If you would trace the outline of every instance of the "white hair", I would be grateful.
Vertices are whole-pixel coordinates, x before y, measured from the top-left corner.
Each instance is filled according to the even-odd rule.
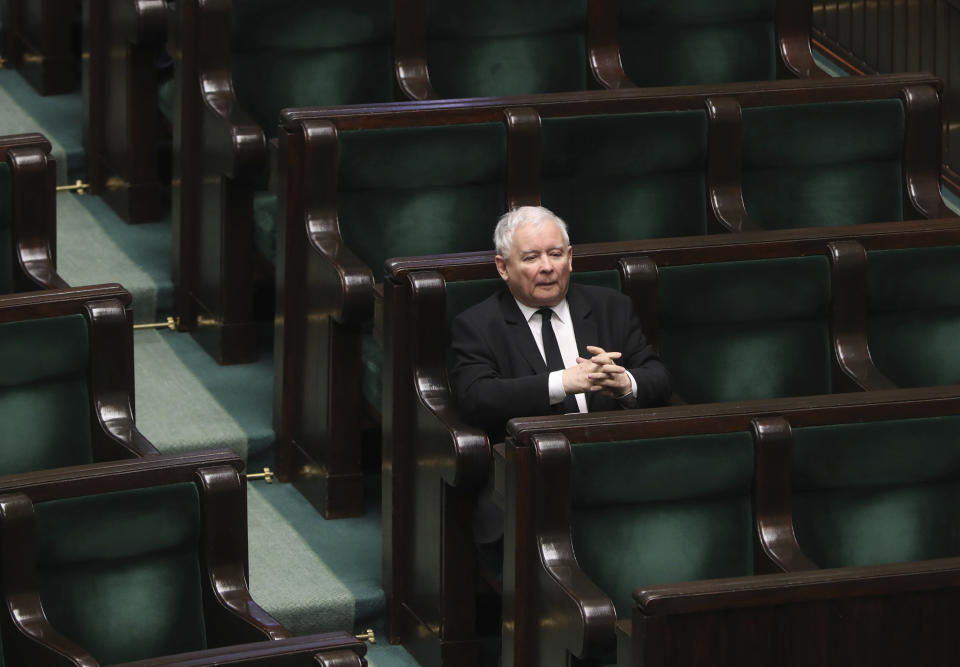
[[[507,260],[512,244],[514,234],[518,227],[525,225],[539,226],[547,222],[553,222],[560,230],[565,245],[570,246],[569,236],[566,223],[558,216],[545,207],[539,206],[523,206],[507,212],[500,218],[494,231],[493,240],[497,254]]]

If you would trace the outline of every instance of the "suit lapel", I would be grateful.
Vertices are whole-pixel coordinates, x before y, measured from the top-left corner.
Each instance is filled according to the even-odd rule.
[[[504,289],[500,295],[500,307],[507,326],[507,333],[514,348],[519,351],[522,357],[526,360],[534,374],[546,373],[547,368],[534,339],[528,324],[508,289]]]
[[[568,291],[567,298],[579,355],[584,358],[590,358],[591,354],[586,349],[586,345],[597,345],[599,341],[597,323],[592,312],[592,307],[589,301],[577,285],[571,283]],[[593,411],[593,400],[596,395],[592,393],[586,393],[588,410]]]

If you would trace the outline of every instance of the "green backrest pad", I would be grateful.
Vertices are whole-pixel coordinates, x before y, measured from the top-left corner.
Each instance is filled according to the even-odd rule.
[[[517,95],[583,90],[587,88],[587,66],[585,44],[587,0],[499,0],[456,2],[445,0],[428,0],[427,37],[427,58],[431,81],[438,94],[445,98]]]
[[[89,352],[87,324],[83,315],[64,316],[12,322],[0,324],[0,457],[0,474],[9,474],[92,462],[90,402],[87,377]]]
[[[0,294],[8,294],[13,291],[15,260],[13,250],[12,227],[12,179],[9,165],[5,162],[0,162]]]
[[[191,482],[36,503],[37,559],[42,603],[53,628],[91,652],[101,664],[112,664],[206,648],[199,546],[201,522],[197,489]]]
[[[675,0],[669,3],[658,0],[623,0],[620,21],[620,37],[621,57],[626,75],[639,86],[671,86],[776,79],[777,49],[775,35],[776,0],[738,0],[734,2],[713,2],[709,0]]]
[[[484,123],[388,129],[342,131],[339,137],[339,178],[337,198],[338,219],[343,240],[373,271],[376,281],[382,280],[385,261],[391,257],[483,250],[492,247],[492,233],[497,220],[505,209],[506,139],[503,123]]]
[[[937,247],[874,251],[868,253],[868,339],[872,357],[879,368],[899,385],[909,387],[954,384],[960,383],[960,246]]]
[[[821,567],[844,567],[960,556],[960,417],[951,416],[798,428],[793,428],[793,515],[797,538],[802,550]]]
[[[240,104],[249,111],[269,136],[276,135],[279,110],[285,107],[326,106],[390,101],[393,97],[394,79],[392,53],[393,25],[393,1],[380,0],[232,0],[231,66],[234,87]]]
[[[581,568],[614,600],[620,618],[630,618],[633,589],[638,586],[753,574],[751,493],[754,463],[753,449],[749,432],[683,436],[616,442],[572,444],[572,532],[576,556]]]
[[[565,118],[545,118],[542,122],[541,190],[543,204],[565,219],[570,227],[571,238],[577,243],[598,242],[706,234],[705,166],[707,122],[703,110],[689,111],[586,116]]]
[[[743,192],[747,213],[766,229],[856,224],[902,220],[904,215],[902,175],[902,157],[904,138],[904,108],[898,99],[824,103],[743,109]]]
[[[660,351],[673,379],[674,391],[690,403],[730,401],[830,393],[832,389],[829,328],[830,270],[825,256],[811,256],[659,267]]]

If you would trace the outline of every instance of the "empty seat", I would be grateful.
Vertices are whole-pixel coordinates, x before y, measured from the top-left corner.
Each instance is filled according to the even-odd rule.
[[[179,658],[183,664],[221,664],[216,654],[190,654],[220,648],[236,659],[248,649],[238,645],[277,640],[276,651],[291,653],[288,631],[253,602],[247,589],[245,480],[238,474],[243,463],[231,452],[219,450],[199,454],[155,457],[121,464],[82,466],[45,474],[25,475],[0,486],[0,520],[3,596],[20,600],[5,616],[3,649],[7,664],[43,664],[57,654],[84,660],[83,664],[115,664],[169,656]],[[343,665],[362,665],[363,645],[348,634],[316,635],[298,651],[307,657],[327,649],[332,638]],[[21,614],[40,614],[24,624]]]
[[[43,291],[0,297],[0,411],[3,427],[0,431],[0,475],[158,453],[156,449],[135,429],[132,413],[133,393],[132,322],[129,294],[118,285]]]

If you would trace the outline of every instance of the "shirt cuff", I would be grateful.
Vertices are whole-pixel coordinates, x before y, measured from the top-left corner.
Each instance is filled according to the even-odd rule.
[[[637,384],[635,378],[629,371],[625,371],[631,382],[631,389],[629,393],[617,398],[620,405],[625,408],[632,408],[637,407],[638,403],[637,394]]]
[[[550,372],[548,383],[549,401],[551,405],[561,403],[566,399],[566,394],[563,388],[562,370],[558,370]]]

